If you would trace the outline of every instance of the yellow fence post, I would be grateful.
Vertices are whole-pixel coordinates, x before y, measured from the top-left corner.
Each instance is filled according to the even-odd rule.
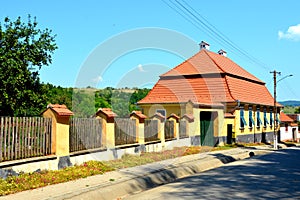
[[[42,114],[44,118],[52,118],[52,148],[51,146],[52,151],[51,152],[56,155],[59,159],[59,161],[58,168],[62,168],[71,165],[69,155],[69,121],[70,117],[74,114],[64,105],[54,104],[49,104],[46,109]]]
[[[105,138],[105,146],[108,148],[114,148],[115,146],[115,142],[114,123],[114,118],[117,117],[117,114],[113,112],[110,108],[100,108],[96,113],[96,118],[102,118],[103,120],[103,138]]]

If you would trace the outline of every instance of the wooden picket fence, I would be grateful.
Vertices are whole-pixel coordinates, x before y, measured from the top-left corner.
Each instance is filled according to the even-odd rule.
[[[188,129],[187,131],[188,122],[183,120],[180,120],[179,123],[179,138],[183,138],[188,137],[188,131],[187,133]]]
[[[115,145],[119,145],[132,144],[137,143],[137,139],[136,134],[137,132],[136,121],[135,119],[125,118],[115,118],[114,126],[115,138]]]
[[[0,117],[0,162],[3,161],[15,160],[29,158],[33,157],[50,155],[51,151],[52,141],[51,142],[52,134],[52,119],[48,118],[34,117]]]
[[[145,142],[159,141],[158,134],[158,122],[159,121],[155,120],[146,119],[144,123],[144,134]]]
[[[165,139],[168,140],[175,138],[175,124],[173,120],[168,120],[166,121],[165,122],[164,131],[165,135]]]
[[[102,136],[102,119],[90,118],[71,118],[70,121],[69,126],[70,124],[69,133],[69,138],[70,152],[74,152],[79,151],[91,149],[101,148],[103,147]]]

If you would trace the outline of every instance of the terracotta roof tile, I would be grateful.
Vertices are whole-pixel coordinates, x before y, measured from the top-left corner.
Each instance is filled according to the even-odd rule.
[[[119,116],[115,113],[109,108],[99,108],[96,114],[96,115],[100,112],[101,112],[108,117],[111,118],[113,118]]]
[[[186,119],[190,122],[194,122],[194,116],[191,114],[184,114],[181,118],[181,119],[185,118]]]
[[[141,113],[143,112],[139,111],[132,111],[130,115],[130,116],[135,115],[139,117],[141,119],[145,119],[148,117],[145,115]]]
[[[235,116],[231,113],[225,113],[224,117],[227,118],[235,118]]]
[[[294,122],[294,120],[288,116],[283,112],[280,112],[280,121],[283,122]]]
[[[199,77],[193,78],[189,78],[177,77],[179,78],[165,79],[161,78],[145,98],[140,101],[139,100],[139,104],[152,103],[167,103],[188,102],[189,100],[196,104],[216,105],[220,103],[220,102],[233,101],[225,84],[225,80],[220,77],[205,78]]]
[[[274,104],[274,100],[272,96],[264,84],[260,84],[253,82],[228,76],[226,76],[226,82],[227,82],[230,93],[235,100],[239,100],[240,102],[244,102],[256,104],[267,105],[271,106]]]
[[[55,112],[58,114],[56,115],[63,116],[72,116],[73,114],[73,112],[68,109],[66,105],[54,104],[50,104],[46,107],[49,108]]]
[[[173,113],[172,112],[168,118],[167,116],[167,119],[174,118],[175,118],[177,122],[179,122],[177,121],[181,118],[179,116]]]
[[[165,120],[165,116],[164,116],[160,113],[155,113],[154,115],[149,118],[152,118],[150,119],[157,118],[162,122]]]
[[[272,96],[263,82],[226,57],[203,49],[189,59],[162,75],[161,75],[159,80],[145,98],[138,102],[140,104],[165,103],[181,103],[191,101],[195,104],[204,105],[220,105],[220,103],[232,102],[238,100],[241,102],[272,106],[274,101]]]

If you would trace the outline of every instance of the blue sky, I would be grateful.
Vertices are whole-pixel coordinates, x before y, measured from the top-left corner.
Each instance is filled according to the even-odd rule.
[[[259,0],[245,1],[237,0],[215,1],[191,0],[179,1],[183,5],[198,18],[189,18],[184,12],[184,7],[179,13],[174,10],[180,6],[176,1],[163,0],[99,1],[94,0],[76,1],[66,0],[62,1],[14,0],[7,1],[1,0],[0,14],[1,22],[7,16],[13,19],[20,15],[25,21],[28,14],[36,16],[40,28],[50,28],[56,36],[56,41],[59,48],[53,56],[52,64],[43,68],[40,72],[40,77],[43,82],[66,87],[84,87],[88,85],[99,88],[110,86],[115,87],[151,87],[158,79],[158,75],[163,73],[179,64],[199,50],[197,45],[203,40],[210,44],[210,50],[216,52],[220,49],[226,50],[229,58],[265,82],[269,90],[273,95],[273,76],[269,72],[275,69],[283,74],[277,80],[293,73],[293,76],[278,82],[277,100],[300,99],[298,88],[300,81],[300,24],[300,0]],[[205,29],[197,19],[201,20],[212,28],[228,42],[234,43],[234,48]],[[177,7],[171,3],[176,3]]]

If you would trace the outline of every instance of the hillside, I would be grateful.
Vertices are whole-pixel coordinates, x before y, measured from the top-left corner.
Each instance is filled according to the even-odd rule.
[[[279,103],[283,105],[284,106],[290,106],[295,107],[300,106],[300,101],[294,100],[289,100],[285,101],[280,101]]]

